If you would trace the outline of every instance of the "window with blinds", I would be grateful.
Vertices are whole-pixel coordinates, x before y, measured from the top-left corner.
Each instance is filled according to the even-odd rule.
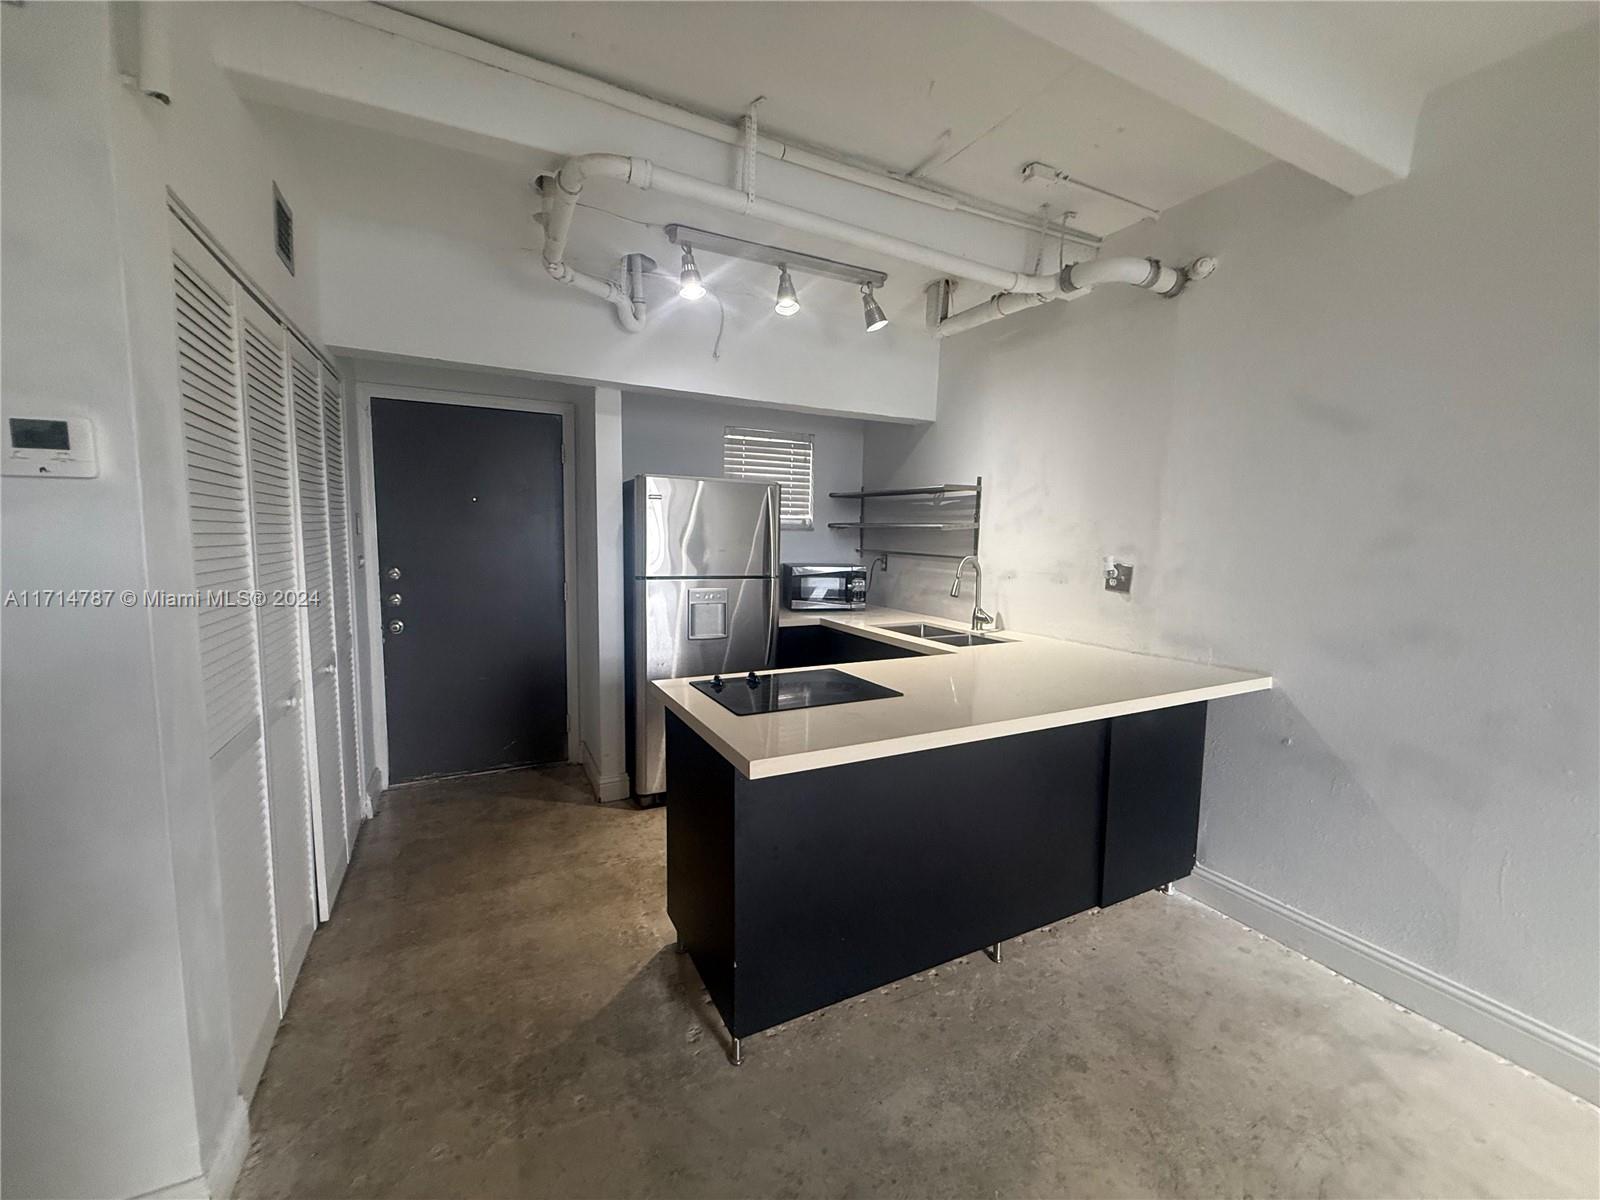
[[[728,478],[780,484],[781,508],[781,526],[785,528],[812,529],[813,523],[813,435],[734,427],[727,427],[723,438],[723,474]]]

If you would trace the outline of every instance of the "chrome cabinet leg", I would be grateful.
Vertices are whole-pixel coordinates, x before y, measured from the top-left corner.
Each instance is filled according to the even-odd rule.
[[[999,964],[1002,960],[1002,953],[1001,949],[1002,943],[997,942],[991,946],[985,948],[984,952],[994,963]]]
[[[742,1065],[742,1043],[740,1037],[732,1037],[731,1042],[730,1062],[736,1067]]]

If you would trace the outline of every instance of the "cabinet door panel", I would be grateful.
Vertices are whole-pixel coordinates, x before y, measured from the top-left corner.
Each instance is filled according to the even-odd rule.
[[[278,926],[281,990],[286,1004],[317,923],[311,825],[312,810],[302,709],[304,694],[302,621],[296,605],[270,602],[255,609],[262,669],[267,773],[275,908]],[[250,495],[257,587],[277,600],[301,587],[297,560],[291,433],[283,329],[275,319],[246,295],[240,301],[244,359],[243,388],[250,469]]]
[[[304,607],[311,679],[310,703],[316,807],[314,829],[320,887],[318,898],[321,918],[327,920],[350,857],[345,815],[343,757],[337,681],[337,646],[330,537],[322,404],[318,359],[295,338],[289,338],[289,361],[303,580],[314,601]]]
[[[1195,862],[1205,739],[1206,704],[1201,703],[1114,718],[1110,723],[1106,800],[1105,844],[1100,905],[1105,907],[1189,875]]]
[[[254,609],[220,600],[197,609],[197,629],[213,815],[221,890],[221,923],[227,947],[230,1028],[241,1093],[250,1095],[260,1074],[281,1009],[263,731],[262,685]],[[183,225],[172,223],[179,400],[182,413],[190,535],[195,584],[202,592],[237,594],[255,589],[241,382],[237,288],[228,273]]]
[[[337,686],[343,772],[344,810],[347,844],[353,848],[363,814],[361,776],[355,698],[355,665],[350,518],[346,483],[345,428],[340,380],[323,364],[320,370],[327,487],[329,537],[336,658],[334,681]]]

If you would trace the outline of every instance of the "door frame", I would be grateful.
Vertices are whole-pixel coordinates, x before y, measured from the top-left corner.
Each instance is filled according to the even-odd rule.
[[[381,770],[382,787],[389,787],[390,769],[382,633],[382,586],[380,578],[371,401],[376,398],[557,415],[561,421],[563,518],[564,626],[566,669],[566,762],[578,762],[579,715],[578,634],[574,613],[576,570],[575,406],[569,403],[471,392],[454,389],[360,382],[356,383],[356,437],[361,480],[360,498],[361,544],[365,562],[359,567],[365,586],[364,627],[357,635],[365,642],[373,751],[372,766]]]

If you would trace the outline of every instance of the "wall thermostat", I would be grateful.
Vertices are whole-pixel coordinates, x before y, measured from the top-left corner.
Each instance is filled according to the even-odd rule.
[[[42,477],[92,478],[98,475],[98,467],[91,422],[82,418],[7,417],[4,422],[3,474]]]

